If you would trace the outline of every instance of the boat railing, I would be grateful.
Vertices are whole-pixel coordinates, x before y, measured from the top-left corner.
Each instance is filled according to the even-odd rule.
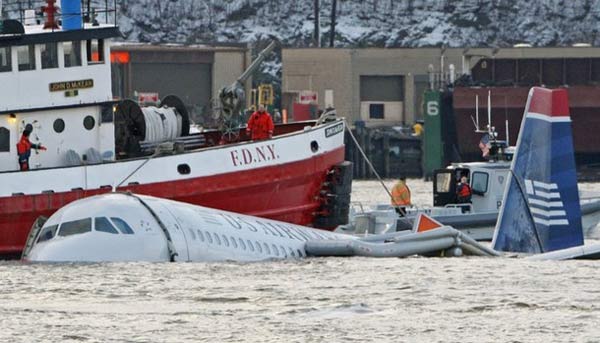
[[[92,24],[92,26],[99,26],[100,24],[117,26],[119,9],[118,8],[117,0],[89,0],[82,3],[81,14],[84,23]],[[45,13],[48,3],[46,0],[35,0],[33,1],[17,1],[13,3],[8,3],[4,5],[4,10],[9,18],[18,19],[22,23],[27,25],[29,23],[40,24],[44,23],[46,15]],[[55,20],[60,20],[72,15],[59,12],[53,14]],[[55,4],[56,8],[58,9],[58,4]]]

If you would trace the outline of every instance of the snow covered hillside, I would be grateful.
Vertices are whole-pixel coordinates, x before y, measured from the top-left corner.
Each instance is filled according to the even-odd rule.
[[[335,47],[412,47],[435,46],[468,47],[483,46],[504,47],[519,43],[528,43],[534,46],[563,46],[578,43],[600,44],[600,0],[355,0],[337,0],[337,19]],[[257,48],[264,47],[269,36],[277,37],[284,46],[305,47],[312,46],[314,0],[120,0],[118,21],[126,40],[159,43],[196,43],[209,41],[258,43]],[[321,29],[323,46],[328,42],[330,15],[332,0],[320,0]],[[4,0],[6,13],[12,17],[17,17],[17,10],[41,1],[21,0]],[[263,64],[263,75],[268,78],[275,78],[280,68],[277,59]],[[91,0],[99,6],[104,6],[105,0]]]

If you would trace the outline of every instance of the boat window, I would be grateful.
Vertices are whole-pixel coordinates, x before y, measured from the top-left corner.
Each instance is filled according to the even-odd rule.
[[[34,45],[27,45],[23,46],[17,46],[17,52],[18,70],[20,71],[35,70],[35,52]]]
[[[290,256],[295,257],[296,257],[296,255],[294,251],[291,247],[288,247],[289,252]]]
[[[83,123],[84,128],[89,131],[93,129],[95,125],[95,121],[94,117],[88,115],[88,116],[85,117]]]
[[[240,246],[242,249],[242,250],[246,250],[246,246],[242,238],[239,238],[239,242]]]
[[[488,174],[483,172],[473,172],[472,175],[471,185],[473,192],[482,193],[483,193],[487,192],[488,186]]]
[[[42,69],[58,68],[58,51],[56,42],[51,42],[49,43],[41,44],[40,47],[41,55],[41,59]]]
[[[303,257],[304,255],[301,250],[298,249],[297,251],[298,257]]]
[[[73,235],[80,234],[91,231],[91,218],[87,218],[78,220],[75,221],[65,222],[61,224],[58,233],[59,236],[68,236]]]
[[[266,253],[267,254],[271,254],[271,251],[268,244],[267,243],[263,243],[264,249],[264,250]]]
[[[185,175],[190,174],[191,170],[191,169],[188,164],[179,164],[177,167],[178,172],[183,175]]]
[[[96,217],[95,220],[95,231],[104,232],[114,234],[118,234],[118,232],[106,217]]]
[[[10,152],[10,132],[8,129],[4,127],[0,127],[0,152]]]
[[[254,251],[254,247],[251,241],[249,240],[247,240],[247,244],[250,251]]]
[[[87,44],[86,48],[87,52],[87,59],[89,64],[98,63],[104,63],[104,39],[93,39],[91,40],[87,40]]]
[[[114,217],[110,217],[112,221],[122,234],[134,234],[134,232],[128,224],[123,220],[119,218]]]
[[[210,232],[206,232],[206,237],[209,244],[212,244],[213,242],[213,240]]]
[[[257,241],[255,241],[256,249],[259,253],[262,253],[262,249],[261,244]]]
[[[12,71],[11,55],[11,51],[10,47],[0,47],[0,72],[8,72]]]
[[[198,236],[200,240],[200,241],[204,242],[205,240],[204,235],[202,231],[198,229],[197,232]]]
[[[73,41],[71,42],[63,42],[64,57],[65,67],[74,67],[82,65],[81,52],[81,41]]]
[[[38,237],[37,242],[38,243],[46,241],[52,239],[54,236],[58,227],[58,225],[54,225],[43,228]]]
[[[445,193],[450,192],[452,180],[452,174],[450,173],[438,173],[436,176],[436,192],[439,193]]]
[[[59,118],[55,120],[53,124],[53,128],[56,133],[60,133],[64,131],[65,127],[65,123],[63,119]]]
[[[279,256],[279,252],[277,246],[273,244],[272,247],[273,253],[274,251],[275,256]]]
[[[222,235],[222,238],[225,246],[228,247],[229,247],[229,242],[228,238],[224,235]]]
[[[231,243],[233,247],[237,249],[238,246],[236,240],[232,235],[231,238]]]

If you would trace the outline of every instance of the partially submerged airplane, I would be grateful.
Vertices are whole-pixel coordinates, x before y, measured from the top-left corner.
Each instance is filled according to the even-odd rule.
[[[112,261],[255,261],[270,259],[299,258],[310,256],[348,256],[397,257],[414,255],[459,256],[466,254],[482,256],[499,256],[501,251],[528,253],[539,259],[600,258],[600,245],[584,247],[567,96],[567,91],[531,88],[521,128],[515,155],[492,245],[494,250],[475,241],[465,234],[423,216],[416,221],[413,231],[369,236],[363,238],[187,204],[153,197],[122,193],[104,194],[72,202],[55,213],[41,226],[32,228],[23,256],[24,260],[63,262],[68,261],[89,262]]]

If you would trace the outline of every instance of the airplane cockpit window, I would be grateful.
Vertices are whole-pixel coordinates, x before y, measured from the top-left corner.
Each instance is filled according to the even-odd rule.
[[[112,221],[122,234],[134,234],[134,232],[131,228],[123,219],[115,217],[111,217],[111,219]]]
[[[91,231],[92,226],[92,222],[91,218],[86,218],[78,220],[75,221],[65,222],[61,224],[58,233],[59,236],[67,236],[85,233]]]
[[[54,236],[58,227],[58,225],[54,225],[43,228],[38,237],[37,243],[43,242],[52,239]]]
[[[103,232],[113,234],[118,234],[118,232],[106,217],[97,217],[93,220],[95,220],[95,231]]]

